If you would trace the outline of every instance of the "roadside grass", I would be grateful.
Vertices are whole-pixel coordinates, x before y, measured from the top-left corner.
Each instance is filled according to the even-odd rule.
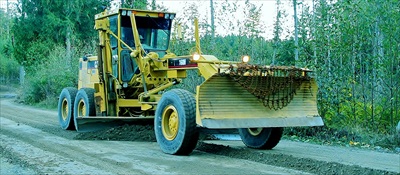
[[[19,88],[19,84],[11,83],[12,84],[8,83],[5,83],[1,82],[0,85],[0,92],[14,92]]]
[[[400,136],[393,134],[380,134],[366,131],[363,129],[358,129],[348,128],[344,127],[339,129],[331,128],[324,126],[319,127],[303,127],[285,128],[284,133],[284,138],[289,140],[313,143],[325,145],[335,145],[340,146],[361,148],[379,151],[384,152],[389,152],[400,153]]]
[[[46,98],[45,100],[41,101],[38,103],[34,104],[34,106],[39,108],[46,109],[57,110],[58,104],[58,97],[51,96],[51,97]]]
[[[325,145],[334,145],[348,147],[353,147],[386,152],[400,153],[400,135],[392,134],[380,134],[368,131],[364,128],[357,128],[345,126],[341,128],[333,128],[326,125],[321,127],[301,127],[285,128],[283,138],[286,139],[296,141],[307,142]],[[34,103],[27,101],[26,96],[35,92],[28,93],[32,87],[22,87],[18,84],[0,84],[0,92],[13,92],[18,94],[15,101],[19,103],[31,105],[38,108],[44,109],[57,110],[58,94],[48,96],[41,101]],[[196,76],[192,74],[189,82],[196,80]],[[179,87],[192,90],[194,88],[184,87]],[[180,86],[187,84],[192,84],[190,83],[184,83]]]

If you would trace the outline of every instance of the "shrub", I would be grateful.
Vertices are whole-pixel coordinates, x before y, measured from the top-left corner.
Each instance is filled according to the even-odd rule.
[[[31,67],[26,76],[26,80],[23,86],[23,92],[24,90],[23,98],[26,103],[32,104],[37,103],[41,103],[49,107],[55,107],[57,104],[57,99],[59,94],[64,87],[77,87],[78,69],[78,59],[74,59],[69,62],[65,56],[66,50],[61,46],[55,46],[50,53],[48,57],[45,62],[36,67]]]
[[[0,43],[0,83],[5,85],[6,84],[17,84],[19,79],[19,65],[17,61],[11,57],[11,47],[10,45],[6,43],[7,42],[3,40]]]

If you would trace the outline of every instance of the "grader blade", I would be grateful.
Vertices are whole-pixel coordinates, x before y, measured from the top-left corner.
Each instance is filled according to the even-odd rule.
[[[123,121],[119,118],[107,117],[76,117],[74,121],[75,123],[75,127],[78,132],[91,132],[109,129],[115,127],[120,126],[127,123],[125,122],[127,121]]]
[[[232,66],[228,69],[221,73],[213,75],[197,88],[197,124],[207,128],[244,128],[267,127],[282,127],[305,126],[320,126],[324,124],[318,114],[316,98],[317,90],[317,86],[315,80],[307,75],[308,71],[301,69],[290,67],[260,67],[254,66],[250,67],[238,65],[236,68]]]
[[[115,120],[102,119],[87,117],[83,117],[85,118],[78,118],[75,120],[76,124],[75,126],[77,131],[80,132],[91,132],[109,129],[110,128],[118,126],[118,125],[115,121]]]

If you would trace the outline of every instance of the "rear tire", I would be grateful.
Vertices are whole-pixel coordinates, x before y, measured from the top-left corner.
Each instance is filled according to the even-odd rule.
[[[188,155],[193,151],[197,144],[199,137],[199,133],[196,124],[196,102],[194,96],[189,92],[185,90],[179,89],[174,89],[165,93],[162,97],[158,103],[155,115],[154,125],[155,127],[155,133],[157,141],[161,149],[164,153],[176,155]]]
[[[84,117],[95,116],[96,114],[95,107],[94,96],[95,90],[91,88],[82,88],[77,92],[74,104],[74,120],[75,128],[78,132],[79,130],[79,128],[77,118]]]
[[[63,89],[59,97],[58,106],[58,117],[61,128],[65,130],[75,130],[74,121],[74,105],[75,97],[77,93],[77,89],[73,87],[68,87]]]
[[[244,144],[248,147],[258,149],[271,149],[275,147],[279,142],[282,136],[283,132],[283,128],[243,128],[239,129],[239,134]]]

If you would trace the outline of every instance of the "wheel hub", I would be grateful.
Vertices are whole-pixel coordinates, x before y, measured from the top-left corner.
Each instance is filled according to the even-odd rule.
[[[249,133],[254,136],[258,136],[263,130],[263,128],[248,128]]]
[[[79,117],[83,117],[86,116],[86,109],[85,104],[83,100],[80,100],[78,104],[78,115]]]
[[[69,109],[68,104],[68,102],[66,98],[64,98],[62,102],[62,109],[61,107],[62,113],[62,118],[65,122],[67,120],[68,116],[68,107]]]
[[[162,127],[162,132],[164,136],[167,140],[172,140],[176,138],[179,128],[179,117],[176,109],[174,106],[170,105],[171,106],[167,106],[164,111],[162,117],[162,122],[161,129]]]

